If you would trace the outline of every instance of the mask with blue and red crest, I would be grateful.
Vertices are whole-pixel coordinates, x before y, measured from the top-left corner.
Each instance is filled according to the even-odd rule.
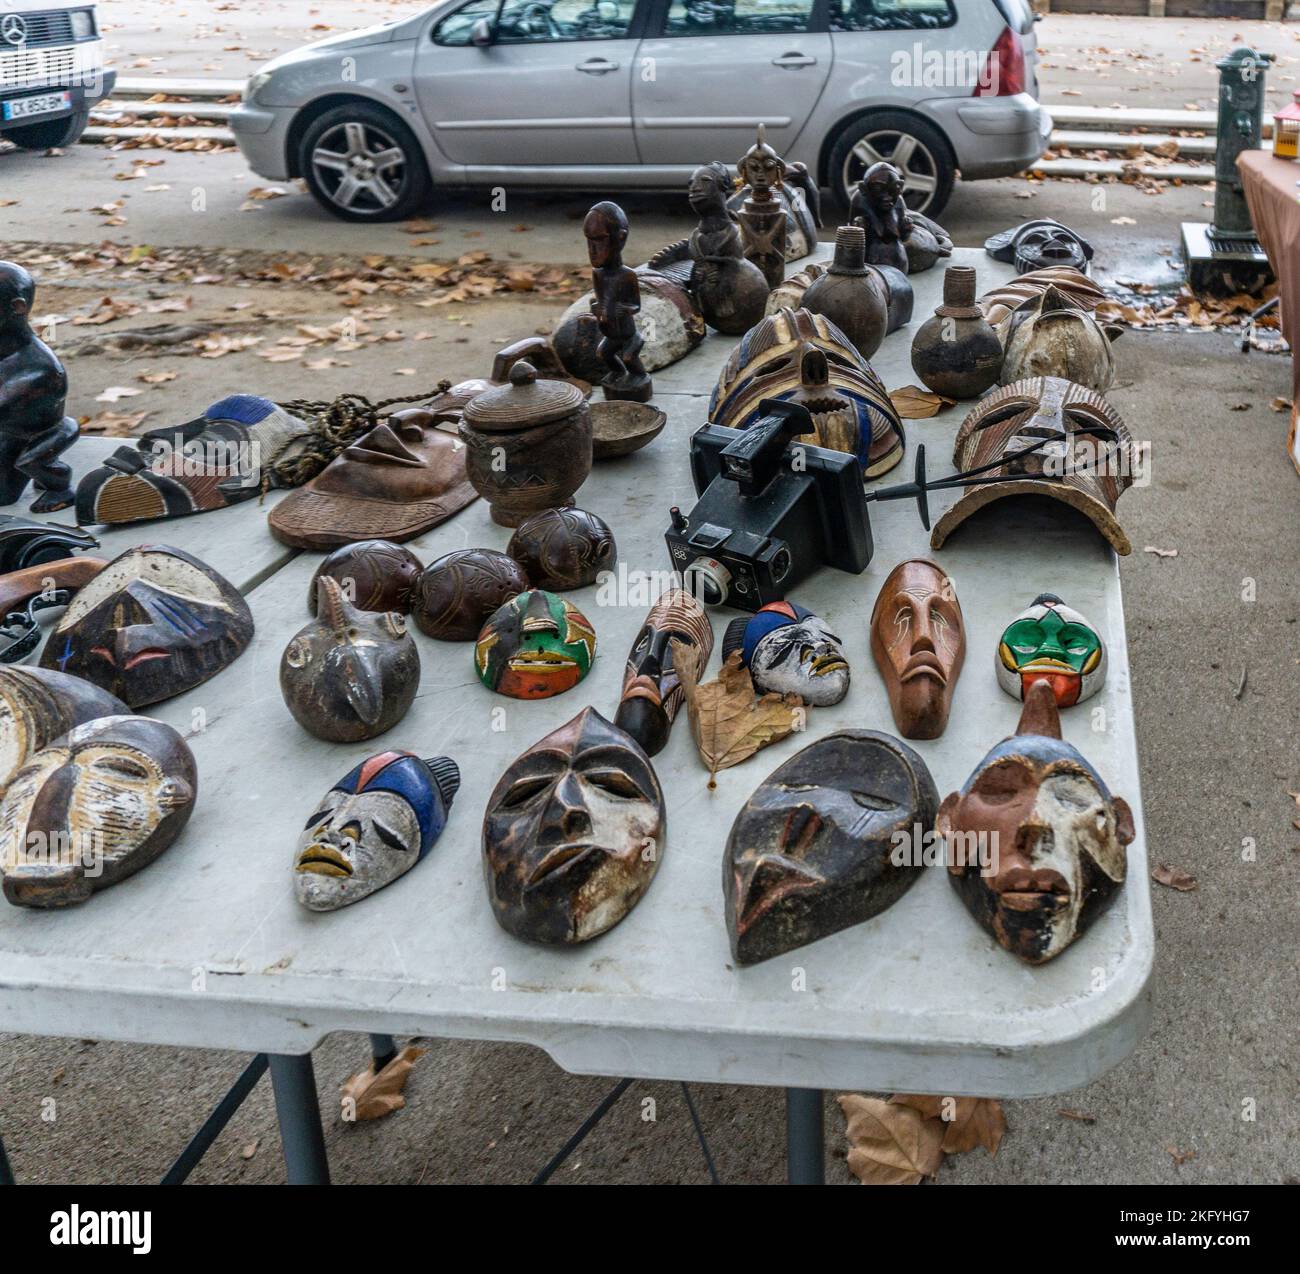
[[[762,607],[753,615],[731,621],[722,640],[723,661],[735,650],[741,651],[742,665],[748,668],[755,688],[761,693],[796,694],[809,706],[828,706],[842,701],[850,684],[850,671],[841,640],[821,618],[796,603],[784,599]]]

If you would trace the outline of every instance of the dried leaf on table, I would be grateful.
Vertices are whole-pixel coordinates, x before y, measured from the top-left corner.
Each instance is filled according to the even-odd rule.
[[[742,762],[763,747],[786,736],[802,725],[806,710],[799,696],[770,694],[757,697],[748,670],[741,666],[741,651],[732,651],[723,665],[717,680],[700,685],[700,653],[696,646],[673,641],[674,664],[683,687],[692,731],[701,758],[710,771],[710,785],[716,772]]]
[[[945,1154],[963,1153],[982,1145],[991,1155],[995,1155],[1006,1129],[1006,1122],[1000,1102],[990,1099],[895,1094],[890,1100],[895,1104],[912,1108],[924,1117],[941,1120],[944,1130],[942,1148]]]
[[[902,419],[924,419],[932,417],[953,404],[955,400],[924,389],[913,384],[889,392],[889,398]]]
[[[1198,886],[1198,881],[1193,875],[1181,869],[1160,862],[1152,869],[1151,878],[1156,882],[1179,891],[1186,892],[1196,890]]]
[[[408,1046],[403,1049],[376,1074],[372,1063],[363,1070],[349,1077],[341,1087],[341,1099],[345,1113],[345,1120],[365,1121],[381,1118],[405,1106],[403,1091],[414,1063],[426,1053],[426,1049]]]
[[[862,1183],[878,1185],[914,1185],[935,1174],[942,1163],[944,1131],[941,1121],[926,1118],[910,1107],[855,1094],[842,1094],[837,1099],[847,1120],[846,1135],[849,1144],[848,1167]]]

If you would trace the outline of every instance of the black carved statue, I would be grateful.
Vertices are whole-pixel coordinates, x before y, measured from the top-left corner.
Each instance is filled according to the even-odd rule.
[[[636,316],[640,309],[640,288],[636,272],[622,262],[622,251],[628,236],[629,227],[626,215],[618,205],[605,200],[593,206],[584,221],[583,231],[587,240],[594,294],[591,305],[602,336],[598,352],[608,371],[601,384],[606,398],[646,402],[652,396],[652,382],[640,360],[640,351],[644,342],[636,326]]]
[[[28,272],[14,263],[0,261],[0,506],[12,505],[19,499],[30,480],[41,493],[30,507],[32,512],[47,512],[69,507],[74,501],[70,467],[56,457],[74,442],[80,432],[75,419],[63,415],[68,383],[64,368],[51,349],[33,333],[29,320],[35,293],[35,283]]]

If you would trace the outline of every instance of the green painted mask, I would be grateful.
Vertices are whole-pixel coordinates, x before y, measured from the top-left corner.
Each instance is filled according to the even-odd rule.
[[[499,608],[487,621],[476,640],[475,661],[479,677],[487,687],[510,697],[529,699],[550,697],[571,688],[587,675],[594,657],[596,640],[593,626],[575,606],[553,593],[534,589],[518,595]]]
[[[1098,691],[1104,682],[1106,670],[1105,649],[1095,626],[1052,594],[1042,594],[1005,629],[1000,640],[995,665],[1000,686],[1010,695],[1023,700],[1030,685],[1039,680],[1046,681],[1052,688],[1058,707],[1064,708],[1085,700]]]

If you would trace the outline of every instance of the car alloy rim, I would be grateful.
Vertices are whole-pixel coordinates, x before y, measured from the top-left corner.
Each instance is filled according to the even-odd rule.
[[[406,174],[406,155],[392,137],[376,126],[357,122],[346,122],[329,129],[321,136],[311,154],[311,162],[318,182],[335,206],[353,211],[380,212],[392,207],[399,199]]]
[[[898,168],[904,179],[904,199],[910,210],[923,213],[933,200],[938,185],[939,167],[932,152],[915,136],[896,130],[882,130],[866,134],[853,146],[845,160],[842,174],[845,190],[849,192],[872,164],[885,159]]]

